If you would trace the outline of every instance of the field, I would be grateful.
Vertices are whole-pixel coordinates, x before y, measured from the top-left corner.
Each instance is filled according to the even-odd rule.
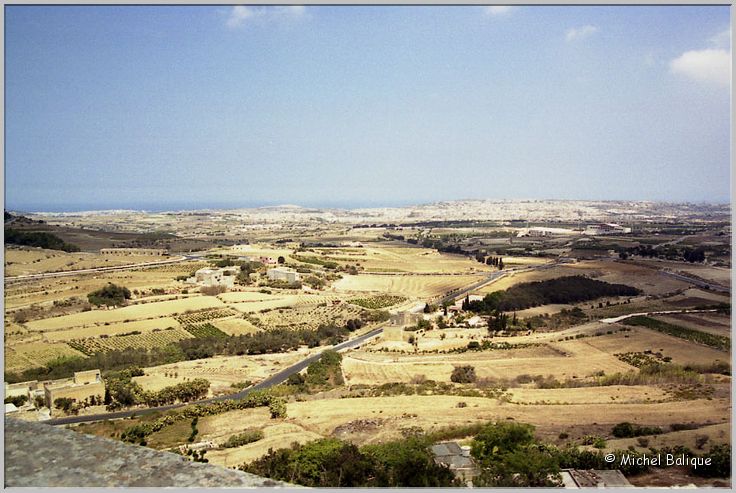
[[[517,284],[526,282],[541,281],[565,276],[582,275],[610,283],[617,283],[626,284],[641,289],[645,294],[658,295],[671,292],[688,287],[687,283],[666,276],[657,272],[651,268],[611,261],[582,261],[572,264],[563,264],[547,269],[508,275],[500,280],[478,290],[477,294],[484,294],[499,290],[504,290]]]
[[[174,316],[189,310],[199,310],[209,308],[220,308],[224,306],[217,298],[202,296],[179,300],[149,303],[124,307],[110,310],[100,309],[87,312],[31,322],[26,325],[33,330],[51,330],[64,328],[88,326],[106,322],[118,322]]]
[[[66,341],[76,339],[98,337],[102,335],[114,336],[135,331],[146,333],[171,327],[179,327],[179,322],[175,319],[171,317],[163,317],[153,319],[130,322],[113,323],[54,331],[48,330],[43,332],[43,338],[51,342]]]
[[[631,332],[620,332],[613,334],[560,343],[560,347],[564,347],[568,351],[582,352],[592,348],[612,354],[617,353],[652,351],[660,352],[665,356],[671,357],[673,362],[684,365],[689,363],[700,364],[706,364],[716,360],[729,361],[731,356],[726,352],[699,345],[695,346],[688,341],[640,327],[631,327]]]
[[[658,315],[654,318],[665,322],[696,330],[707,332],[712,334],[729,336],[731,332],[731,318],[727,315],[712,313],[695,313],[691,314]]]
[[[42,366],[51,361],[61,357],[84,357],[84,354],[63,343],[30,342],[16,344],[11,347],[6,347],[5,356],[5,371],[17,371],[36,366]]]
[[[320,325],[333,323],[337,325],[343,325],[350,319],[358,319],[363,311],[360,307],[344,304],[335,306],[331,304],[325,306],[320,305],[314,306],[302,305],[291,308],[272,310],[268,312],[252,315],[250,320],[257,326],[264,329],[281,328],[292,328],[314,330]]]
[[[336,291],[350,293],[360,292],[381,293],[424,299],[441,295],[451,290],[465,286],[481,280],[481,276],[459,275],[371,275],[361,274],[359,275],[346,275],[333,285]]]
[[[133,378],[147,390],[156,390],[179,383],[197,378],[204,378],[211,382],[210,394],[235,392],[231,384],[249,381],[256,383],[307,356],[316,350],[299,349],[288,353],[272,354],[253,356],[217,356],[212,358],[180,362],[148,368],[144,368],[145,375]]]
[[[417,427],[429,431],[445,427],[511,419],[535,425],[540,435],[575,429],[571,436],[579,436],[591,430],[602,429],[610,430],[614,424],[624,421],[632,421],[640,424],[664,426],[689,421],[721,423],[728,419],[728,399],[699,400],[689,401],[687,406],[674,406],[670,403],[655,403],[636,402],[639,392],[646,402],[642,389],[605,389],[613,394],[622,396],[621,402],[595,394],[605,391],[585,389],[567,389],[567,405],[533,403],[515,404],[487,398],[437,395],[433,396],[406,396],[327,399],[288,403],[288,418],[283,422],[299,441],[317,436],[333,436],[338,429],[356,430],[340,436],[360,444],[380,442],[401,437],[402,429]],[[268,428],[275,425],[264,408],[230,412],[200,420],[199,427],[204,431],[202,438],[219,440],[250,427]],[[242,460],[251,460],[265,454],[274,443],[267,438],[239,448],[207,453],[211,463],[232,466]],[[359,420],[373,420],[378,424],[368,428]],[[463,401],[467,407],[457,407]]]
[[[357,265],[367,272],[393,272],[416,273],[468,273],[491,270],[490,268],[471,259],[457,255],[445,254],[430,249],[414,247],[379,247],[367,246],[363,248],[349,249],[341,248],[337,249],[315,248],[321,260],[335,261],[342,265]]]
[[[72,340],[68,344],[82,353],[89,354],[114,350],[137,349],[145,350],[154,347],[161,347],[180,340],[193,337],[190,333],[180,328],[173,328],[156,331],[152,331],[144,334],[138,334],[124,335],[100,338],[92,338]]]
[[[26,247],[5,248],[5,275],[9,276],[85,269],[101,267],[108,267],[163,260],[167,258],[160,256],[105,256],[98,254],[80,252],[76,253],[70,253],[54,250],[49,250]]]
[[[649,438],[649,446],[686,445],[694,449],[698,435],[708,434],[710,443],[729,442],[731,400],[728,370],[713,364],[730,362],[731,353],[644,327],[600,320],[626,314],[687,309],[731,302],[728,295],[702,289],[659,272],[662,267],[728,285],[730,269],[704,264],[634,258],[621,261],[607,249],[645,245],[694,245],[692,235],[677,236],[669,218],[660,223],[669,233],[605,238],[548,237],[512,238],[520,221],[474,219],[459,215],[457,228],[441,207],[428,217],[408,216],[407,225],[396,219],[397,210],[386,210],[386,220],[369,214],[367,222],[392,226],[366,227],[331,210],[321,217],[312,211],[288,207],[284,210],[230,211],[214,220],[209,213],[120,215],[60,218],[71,226],[111,224],[130,235],[131,228],[177,231],[179,244],[207,244],[214,247],[183,263],[153,268],[6,283],[5,370],[14,372],[46,364],[55,359],[128,348],[144,350],[183,340],[181,352],[143,355],[141,366],[188,357],[215,356],[147,367],[133,379],[149,392],[202,377],[211,383],[209,397],[228,394],[262,381],[325,347],[271,354],[231,356],[244,340],[225,340],[232,335],[255,334],[255,350],[277,350],[281,341],[267,333],[274,329],[315,329],[321,325],[368,317],[370,309],[400,312],[484,280],[497,269],[474,260],[475,252],[504,258],[505,276],[473,293],[486,294],[522,283],[578,275],[640,288],[643,294],[630,298],[604,298],[573,304],[548,304],[517,311],[509,329],[488,333],[489,315],[449,310],[442,321],[427,313],[420,329],[392,326],[385,334],[342,353],[342,382],[333,374],[325,385],[313,382],[278,386],[276,392],[286,400],[287,418],[271,419],[267,408],[248,409],[199,418],[197,440],[223,441],[246,430],[261,430],[265,438],[239,447],[207,451],[210,463],[234,467],[279,448],[324,437],[336,437],[362,445],[400,438],[408,433],[496,421],[533,423],[538,436],[550,443],[579,445],[584,434],[605,436],[608,448],[643,447],[638,439],[614,439],[610,428],[623,421],[663,428],[665,434]],[[214,296],[203,296],[197,287],[175,280],[217,260],[219,256],[283,256],[288,267],[307,267],[328,280],[322,291],[266,286],[265,266],[253,274],[256,281]],[[111,257],[107,262],[95,253],[66,254],[46,251],[6,249],[6,275],[142,260],[130,257]],[[731,337],[730,315],[709,312],[648,315],[658,321],[723,337]],[[134,293],[127,307],[89,310],[86,295],[112,281]],[[184,420],[147,438],[148,447],[165,449],[187,443],[191,424]],[[123,427],[153,418],[139,415],[133,419],[78,427],[118,439]],[[562,222],[558,217],[541,219],[533,209],[523,223],[540,224],[547,220],[562,228],[578,221],[578,211]],[[443,243],[437,247],[466,253],[450,254],[408,244],[396,235]],[[459,366],[472,366],[476,379],[470,383],[453,383],[452,372]],[[584,242],[591,248],[580,254],[597,260],[562,261]],[[474,315],[481,315],[473,328],[454,327],[453,316],[463,325]],[[719,229],[702,237],[727,244]],[[643,230],[656,230],[660,222],[638,223]],[[104,373],[119,368],[101,358]],[[728,266],[722,248],[715,263]],[[672,432],[672,424],[698,428]],[[574,315],[559,314],[577,307]],[[101,407],[83,412],[105,412]],[[686,371],[676,365],[695,367]]]

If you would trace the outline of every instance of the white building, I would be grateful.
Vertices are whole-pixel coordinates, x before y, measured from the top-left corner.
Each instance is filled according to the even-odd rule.
[[[217,269],[209,268],[204,268],[196,271],[194,276],[187,279],[186,282],[190,284],[195,284],[207,287],[216,286],[233,287],[235,281],[236,269],[232,268],[221,268]]]
[[[601,223],[599,224],[588,225],[585,230],[583,234],[590,235],[603,235],[624,234],[631,233],[631,227],[624,227],[614,223]]]
[[[532,237],[543,237],[555,235],[575,235],[577,232],[571,229],[563,228],[535,227],[527,228],[521,230],[517,233],[517,237],[523,237],[527,236]]]
[[[272,268],[267,271],[267,276],[269,280],[274,281],[284,281],[290,284],[294,283],[300,280],[300,275],[294,270],[289,268],[281,267],[276,268]]]

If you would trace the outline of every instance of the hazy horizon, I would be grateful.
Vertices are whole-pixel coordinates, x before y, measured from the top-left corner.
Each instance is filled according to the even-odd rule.
[[[5,6],[6,89],[5,201],[10,210],[41,211],[122,209],[229,208],[251,205],[301,204],[310,207],[383,207],[465,199],[629,200],[730,203],[730,10],[728,6],[425,6],[381,7],[316,6],[298,7],[214,6]]]
[[[24,213],[68,213],[125,210],[156,213],[167,212],[207,210],[225,210],[252,209],[276,207],[298,207],[308,209],[322,209],[345,210],[418,207],[441,203],[446,203],[470,201],[511,202],[605,202],[618,203],[622,202],[668,204],[672,205],[683,204],[706,205],[730,205],[730,201],[670,201],[615,199],[565,199],[543,198],[525,198],[521,197],[504,199],[498,198],[470,198],[442,199],[428,202],[384,203],[332,203],[327,202],[319,203],[256,202],[250,203],[232,203],[178,204],[172,203],[150,204],[146,207],[129,205],[108,206],[94,207],[82,204],[70,204],[64,208],[44,207],[21,209],[6,206],[5,211]]]

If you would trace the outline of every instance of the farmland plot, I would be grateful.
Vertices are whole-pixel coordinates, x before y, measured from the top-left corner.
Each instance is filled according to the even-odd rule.
[[[83,353],[74,349],[68,345],[63,343],[32,342],[15,344],[12,348],[6,348],[6,354],[10,353],[14,353],[6,363],[6,371],[12,370],[7,364],[16,365],[15,370],[43,366],[52,361],[61,357],[86,357]],[[29,366],[23,366],[27,359]]]
[[[427,298],[444,294],[448,291],[469,285],[482,279],[480,276],[464,275],[364,275],[346,275],[340,280],[334,283],[335,290],[339,292],[372,292],[409,297]]]
[[[110,336],[137,331],[146,333],[171,327],[179,327],[179,322],[175,319],[171,317],[163,317],[154,319],[131,322],[119,323],[112,323],[108,325],[103,324],[92,326],[64,330],[48,331],[43,334],[45,339],[52,342],[67,341],[74,339],[79,339],[97,337],[104,335]]]
[[[253,316],[258,322],[253,322],[258,326],[264,329],[284,328],[297,329],[305,329],[314,330],[320,325],[333,323],[337,325],[343,325],[350,319],[359,318],[363,309],[350,305],[326,306],[299,306],[288,309],[280,309],[258,314]]]
[[[118,351],[128,349],[142,349],[144,350],[155,347],[162,347],[174,342],[193,337],[190,333],[180,328],[173,328],[141,334],[124,335],[101,338],[92,338],[71,340],[68,344],[83,353],[90,354],[115,350]]]
[[[26,325],[32,330],[50,330],[91,325],[101,322],[118,322],[171,316],[190,310],[199,310],[209,308],[220,308],[224,307],[223,303],[215,297],[202,296],[185,299],[135,305],[108,310],[103,309],[30,322]]]

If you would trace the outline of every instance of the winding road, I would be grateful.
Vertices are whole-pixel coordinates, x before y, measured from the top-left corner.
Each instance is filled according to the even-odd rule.
[[[286,368],[256,384],[239,392],[187,403],[181,403],[148,408],[142,408],[99,414],[63,417],[42,421],[50,425],[64,425],[93,422],[112,419],[119,419],[165,411],[198,404],[207,404],[222,401],[242,399],[255,390],[262,390],[284,382],[292,375],[304,370],[309,364],[318,360],[326,350],[340,351],[359,347],[367,341],[380,335],[388,322],[384,322],[367,333],[332,346],[320,352],[310,356]],[[518,272],[542,268],[549,268],[552,264],[542,264],[544,265],[492,272],[484,279],[455,292],[440,298],[441,301],[448,301],[456,299],[472,291],[497,280],[512,272]]]
[[[358,347],[372,338],[381,334],[386,323],[384,323],[365,334],[330,347],[320,352],[308,357],[248,388],[236,393],[211,398],[187,403],[182,403],[155,407],[89,415],[71,416],[47,420],[42,422],[51,425],[63,425],[126,418],[136,415],[137,416],[174,409],[197,404],[207,404],[221,401],[242,399],[252,392],[258,390],[262,390],[286,381],[290,376],[303,370],[310,364],[318,360],[326,350],[340,351]]]

